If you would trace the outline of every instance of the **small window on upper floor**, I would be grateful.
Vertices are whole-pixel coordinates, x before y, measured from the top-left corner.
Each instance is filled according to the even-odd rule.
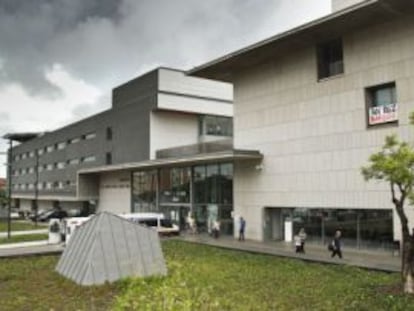
[[[96,137],[96,133],[89,133],[84,135],[83,134],[83,139],[87,140],[92,139]]]
[[[368,126],[377,125],[387,123],[394,123],[398,122],[398,110],[397,104],[396,85],[394,81],[390,83],[384,84],[371,87],[365,89],[367,111],[368,121]]]
[[[82,162],[84,163],[88,162],[92,162],[95,161],[96,157],[95,159],[95,156],[90,156],[82,158]]]
[[[106,164],[108,165],[112,164],[112,156],[111,152],[107,152],[106,155]]]
[[[342,39],[337,39],[322,43],[317,46],[317,52],[318,74],[318,80],[341,74],[344,72],[343,51]]]
[[[112,140],[112,135],[113,137],[112,133],[113,135],[112,129],[111,127],[107,127],[106,130],[106,139],[108,140]]]
[[[66,146],[66,142],[61,142],[57,144],[56,148],[57,150],[61,150],[65,148]]]

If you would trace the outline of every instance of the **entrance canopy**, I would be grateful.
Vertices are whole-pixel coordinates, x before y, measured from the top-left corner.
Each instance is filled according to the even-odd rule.
[[[259,151],[253,150],[242,150],[232,149],[232,150],[200,154],[178,158],[172,158],[158,159],[138,162],[118,164],[119,165],[109,165],[100,167],[96,167],[79,170],[78,173],[79,177],[82,175],[102,173],[105,172],[132,170],[151,169],[156,168],[180,166],[186,166],[200,164],[224,162],[247,161],[260,161],[263,159],[263,155]]]

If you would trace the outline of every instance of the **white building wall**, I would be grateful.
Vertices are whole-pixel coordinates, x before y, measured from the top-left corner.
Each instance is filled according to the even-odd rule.
[[[157,107],[160,109],[182,112],[202,114],[215,115],[221,116],[232,117],[233,115],[233,104],[229,103],[211,100],[210,99],[191,97],[183,96],[175,94],[167,94],[159,93],[157,97],[158,101]]]
[[[386,183],[365,182],[360,173],[361,166],[365,165],[370,154],[380,149],[386,135],[396,133],[406,140],[414,141],[414,129],[409,124],[408,114],[414,110],[414,20],[407,20],[381,25],[343,37],[345,74],[318,82],[317,77],[315,47],[311,45],[308,49],[293,51],[287,56],[237,74],[235,82],[235,105],[234,133],[235,148],[246,149],[258,149],[264,154],[263,169],[258,171],[253,167],[247,170],[236,165],[234,188],[235,202],[235,214],[244,216],[258,228],[262,228],[262,208],[267,207],[287,207],[392,209],[389,187]],[[378,127],[367,130],[364,88],[392,81],[396,81],[399,115],[399,126]],[[262,230],[248,227],[246,237],[261,240],[263,236]],[[397,224],[394,229],[396,233],[401,230]]]
[[[223,82],[187,76],[181,71],[179,71],[161,68],[159,71],[159,91],[168,93],[172,93],[200,97],[232,101],[233,97],[233,88],[231,84]]]
[[[152,112],[150,119],[150,158],[155,160],[156,150],[186,145],[195,144],[198,142],[198,115],[170,112]]]
[[[97,208],[97,212],[101,212],[106,211],[117,214],[124,213],[129,213],[131,210],[131,187],[130,172],[110,172],[108,173],[102,173],[100,177],[99,188],[99,200]]]

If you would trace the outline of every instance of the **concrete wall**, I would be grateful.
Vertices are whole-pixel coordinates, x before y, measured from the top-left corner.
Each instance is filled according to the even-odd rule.
[[[131,213],[131,179],[130,172],[113,172],[111,173],[104,173],[100,175],[99,192],[99,200],[97,210],[97,212],[101,212],[106,211],[117,214],[124,213]]]
[[[345,74],[318,82],[315,45],[311,44],[306,48],[248,70],[240,71],[235,75],[234,140],[236,148],[257,149],[264,153],[263,170],[257,170],[252,166],[249,170],[236,164],[234,185],[235,197],[235,214],[244,216],[251,222],[247,227],[247,238],[262,240],[263,235],[262,228],[262,211],[264,207],[287,207],[393,209],[387,183],[364,182],[359,170],[367,161],[369,155],[381,147],[386,135],[396,133],[406,140],[414,140],[414,131],[408,120],[409,113],[414,109],[414,19],[401,19],[395,22],[381,25],[343,36]],[[383,126],[367,129],[365,95],[364,88],[395,80],[397,92],[399,116],[399,126]],[[399,232],[399,226],[395,226],[395,232]]]
[[[156,150],[180,146],[194,144],[198,143],[198,117],[197,115],[172,112],[159,112],[151,112],[150,149],[150,158],[155,160]]]

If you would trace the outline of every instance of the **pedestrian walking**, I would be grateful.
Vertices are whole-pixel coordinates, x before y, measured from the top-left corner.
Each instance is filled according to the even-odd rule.
[[[218,238],[220,234],[220,222],[217,220],[216,219],[213,223],[213,234],[214,238]]]
[[[302,227],[299,232],[298,235],[300,239],[301,246],[300,248],[300,252],[305,253],[305,247],[304,249],[306,239],[307,237],[307,235],[304,228]]]
[[[244,218],[242,217],[240,217],[239,222],[239,241],[244,241],[245,239],[245,234],[246,222]]]
[[[335,235],[331,243],[332,243],[330,250],[332,251],[331,257],[333,258],[334,256],[338,255],[339,258],[342,258],[341,243],[341,231],[339,230],[338,229],[335,233]]]
[[[295,251],[296,253],[300,253],[301,251],[301,239],[299,235],[300,234],[298,234],[294,236],[293,241],[294,239]]]

